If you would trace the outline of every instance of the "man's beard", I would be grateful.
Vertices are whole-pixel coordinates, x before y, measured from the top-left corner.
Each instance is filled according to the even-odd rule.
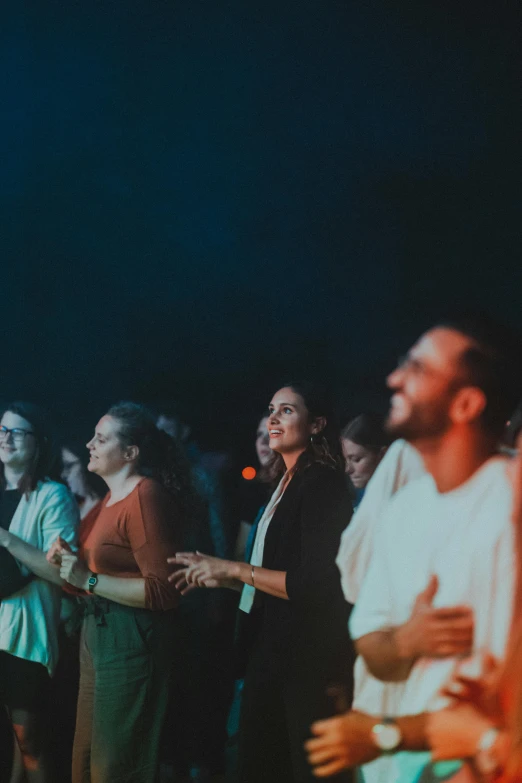
[[[392,419],[392,411],[388,416],[385,422],[385,430],[395,438],[402,438],[411,443],[421,440],[434,438],[442,436],[448,429],[450,424],[447,408],[439,405],[435,406],[427,406],[421,407],[412,407],[408,416],[404,419],[396,423]]]

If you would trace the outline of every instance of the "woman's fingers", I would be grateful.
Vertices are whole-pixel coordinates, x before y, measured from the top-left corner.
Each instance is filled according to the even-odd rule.
[[[186,569],[181,569],[174,572],[168,576],[168,581],[174,584],[177,589],[183,584],[187,582],[186,577]]]
[[[198,553],[190,552],[176,552],[175,555],[167,559],[168,562],[173,563],[188,561],[189,562],[197,562],[201,559],[202,555]]]

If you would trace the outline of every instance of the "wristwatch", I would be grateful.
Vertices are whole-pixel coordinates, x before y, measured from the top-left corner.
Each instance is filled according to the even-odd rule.
[[[372,740],[376,746],[383,754],[392,753],[398,749],[403,739],[401,731],[396,721],[392,717],[384,716],[379,723],[375,724],[371,730],[371,734]]]
[[[476,769],[482,776],[490,776],[499,769],[499,761],[495,753],[495,745],[500,732],[497,728],[491,727],[483,733],[477,745],[477,750],[474,759]]]
[[[89,593],[93,593],[95,587],[98,582],[98,575],[92,571],[91,575],[88,580],[88,589]]]

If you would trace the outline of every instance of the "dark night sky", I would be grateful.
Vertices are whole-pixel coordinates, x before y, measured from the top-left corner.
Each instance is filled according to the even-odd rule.
[[[520,16],[517,2],[480,4],[447,0],[277,3],[117,0],[12,2],[0,29],[2,131],[1,230],[3,250],[3,368],[0,398],[30,397],[57,409],[67,427],[87,433],[107,404],[122,396],[150,400],[173,395],[186,407],[200,437],[208,446],[245,446],[260,410],[281,378],[317,374],[330,378],[351,408],[384,399],[382,378],[397,356],[438,311],[452,305],[483,304],[522,327],[521,201]]]

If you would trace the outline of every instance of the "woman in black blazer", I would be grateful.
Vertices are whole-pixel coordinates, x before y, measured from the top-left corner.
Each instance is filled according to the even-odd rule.
[[[246,673],[241,716],[239,783],[301,783],[314,780],[303,749],[312,721],[332,714],[337,708],[349,708],[354,655],[347,629],[350,606],[344,601],[335,560],[342,532],[350,520],[352,508],[344,477],[344,463],[338,432],[328,405],[318,391],[310,386],[292,383],[277,391],[270,404],[267,425],[274,457],[271,466],[272,476],[279,482],[260,522],[250,564],[227,561],[195,553],[178,553],[170,562],[184,566],[170,577],[183,592],[199,587],[229,587],[242,590],[240,606],[257,630]],[[345,703],[334,703],[341,692]],[[336,780],[349,780],[341,775]]]

